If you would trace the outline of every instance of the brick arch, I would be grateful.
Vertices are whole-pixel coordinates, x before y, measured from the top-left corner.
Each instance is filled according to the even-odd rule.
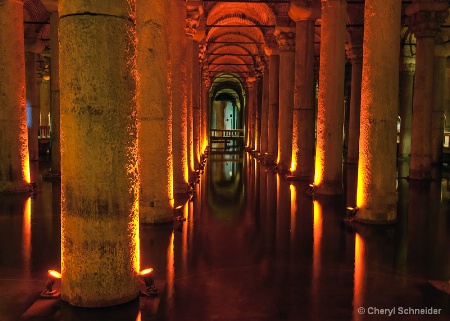
[[[263,24],[272,25],[276,23],[275,15],[271,8],[267,4],[259,3],[216,3],[210,10],[208,14],[207,20],[207,24],[214,24],[223,19],[229,17],[233,17],[233,18],[257,22],[257,24]]]

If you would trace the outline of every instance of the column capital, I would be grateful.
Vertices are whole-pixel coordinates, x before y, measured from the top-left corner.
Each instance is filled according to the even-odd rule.
[[[279,47],[275,36],[272,35],[267,37],[266,36],[265,43],[263,46],[264,51],[267,56],[275,55],[279,55]]]
[[[207,60],[206,50],[207,46],[206,43],[199,43],[199,63],[201,64],[205,64]]]
[[[415,2],[406,8],[406,13],[409,17],[409,24],[411,28],[414,32],[415,38],[426,37],[435,37],[439,31],[441,23],[448,17],[448,10],[447,12],[449,6],[448,2]]]
[[[278,43],[280,51],[295,51],[295,32],[293,28],[287,27],[279,27],[277,26],[275,30],[274,34]]]
[[[187,3],[186,10],[186,18],[185,31],[187,36],[193,38],[195,34],[200,23],[200,17],[203,13],[203,8],[202,6],[197,4],[198,1],[191,1]]]
[[[290,18],[296,22],[303,20],[312,20],[314,21],[320,18],[321,14],[321,7],[316,5],[316,2],[311,0],[291,0],[288,13]]]

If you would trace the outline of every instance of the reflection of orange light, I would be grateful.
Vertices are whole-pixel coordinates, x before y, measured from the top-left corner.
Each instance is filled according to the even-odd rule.
[[[295,232],[296,220],[295,221],[297,211],[296,192],[296,188],[294,185],[290,185],[291,199],[291,237],[293,237],[295,236]]]
[[[141,321],[141,312],[140,309],[136,318],[136,321]]]
[[[58,272],[54,270],[48,270],[48,274],[53,277],[59,279],[61,279],[61,274]]]
[[[354,315],[354,320],[360,320],[361,316],[357,313],[357,309],[363,305],[362,299],[362,295],[364,284],[364,255],[365,249],[364,242],[360,235],[357,232],[355,235],[355,247],[354,270],[354,295],[353,299]]]
[[[27,273],[28,272],[30,267],[31,253],[31,197],[30,197],[26,200],[24,208],[23,227],[23,251],[24,265],[27,269]]]
[[[314,300],[320,300],[319,295],[319,279],[320,273],[321,257],[320,253],[321,249],[322,233],[322,208],[318,201],[314,199],[313,204],[314,208],[313,225],[313,255],[312,288],[312,292]]]
[[[172,232],[167,252],[167,296],[169,305],[169,307],[171,302],[173,293],[174,281],[174,273],[175,275],[174,268],[174,232]]]

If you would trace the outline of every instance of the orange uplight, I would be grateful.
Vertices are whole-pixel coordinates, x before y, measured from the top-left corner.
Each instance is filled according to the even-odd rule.
[[[58,272],[54,270],[48,270],[48,272],[49,276],[53,276],[52,277],[57,279],[61,279],[62,275]]]
[[[297,168],[297,162],[295,157],[293,154],[292,158],[291,165],[290,169],[291,173],[295,172],[295,171]]]
[[[139,272],[139,275],[143,275],[141,276],[149,274],[153,272],[153,268],[149,268],[145,269]]]
[[[315,161],[315,171],[314,184],[315,186],[319,186],[322,182],[323,178],[324,162],[324,155],[322,150],[317,146]]]

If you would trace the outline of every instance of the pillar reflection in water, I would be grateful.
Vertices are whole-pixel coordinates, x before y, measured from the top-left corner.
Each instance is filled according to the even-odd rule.
[[[365,286],[365,246],[364,241],[360,234],[355,233],[355,247],[354,270],[354,282],[353,305],[353,320],[356,321],[363,320],[362,314],[358,312],[359,307],[364,307],[363,294]]]
[[[320,306],[319,302],[320,300],[320,281],[321,259],[321,246],[322,240],[323,222],[322,207],[320,203],[316,200],[314,200],[313,228],[313,252],[312,275],[312,296],[315,306]]]
[[[25,273],[24,275],[26,278],[30,277],[31,271],[31,235],[32,231],[31,224],[31,220],[32,208],[31,210],[32,202],[31,197],[28,197],[24,204],[23,217],[23,229],[22,233],[23,237],[23,241],[22,250]]]

